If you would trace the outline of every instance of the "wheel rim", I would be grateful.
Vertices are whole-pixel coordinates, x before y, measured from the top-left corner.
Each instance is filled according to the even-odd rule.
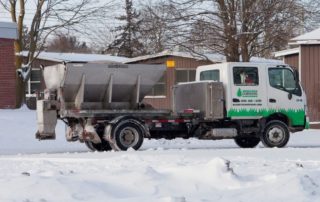
[[[124,146],[128,148],[134,146],[136,144],[137,144],[139,138],[139,134],[137,130],[135,128],[131,127],[124,127],[120,133],[120,143]]]
[[[268,135],[268,139],[269,139],[271,143],[276,144],[277,144],[277,145],[282,143],[285,138],[285,132],[282,128],[278,127],[274,127],[270,129],[267,134]]]

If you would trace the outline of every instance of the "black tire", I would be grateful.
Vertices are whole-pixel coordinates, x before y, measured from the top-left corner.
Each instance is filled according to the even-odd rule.
[[[112,133],[112,138],[110,142],[111,147],[116,151],[125,151],[129,148],[134,148],[132,149],[138,150],[141,146],[143,142],[144,138],[144,132],[136,121],[126,120],[124,120],[113,126]]]
[[[261,141],[265,147],[276,147],[280,148],[285,146],[288,142],[290,137],[290,133],[286,124],[281,121],[276,120],[268,122],[263,132],[261,137]]]
[[[239,137],[234,139],[236,144],[240,147],[243,148],[252,148],[256,147],[259,143],[260,142],[260,138],[256,137]]]
[[[97,151],[95,147],[94,147],[92,142],[88,141],[84,141],[85,144],[92,152]]]
[[[85,141],[86,146],[92,151],[96,151],[100,152],[113,150],[112,149],[109,143],[109,142],[103,139],[105,125],[101,125],[103,124],[95,126],[95,129],[101,140],[101,143],[97,144],[94,143],[90,141]]]
[[[107,141],[102,140],[103,143],[96,144],[90,141],[85,141],[85,145],[92,151],[96,151],[100,152],[113,150],[112,149],[110,145]]]

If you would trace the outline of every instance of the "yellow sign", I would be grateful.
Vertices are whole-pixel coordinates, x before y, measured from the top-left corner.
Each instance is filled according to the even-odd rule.
[[[175,66],[175,61],[173,60],[167,60],[166,63],[167,68],[174,68]]]

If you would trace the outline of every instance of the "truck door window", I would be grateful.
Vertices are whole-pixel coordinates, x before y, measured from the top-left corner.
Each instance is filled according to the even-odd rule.
[[[200,72],[200,78],[201,82],[203,80],[209,80],[220,81],[220,71],[218,70],[206,70],[208,71],[204,71]]]
[[[258,67],[234,67],[233,69],[234,83],[235,85],[248,86],[254,86],[259,85]]]
[[[268,72],[269,76],[269,80],[270,86],[271,86],[280,90],[281,90],[300,96],[302,94],[300,86],[296,80],[295,81],[294,75],[292,71],[286,68],[269,68]]]

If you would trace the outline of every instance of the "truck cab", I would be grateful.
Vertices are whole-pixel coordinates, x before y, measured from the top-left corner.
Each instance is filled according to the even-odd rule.
[[[289,66],[284,64],[270,63],[254,63],[235,62],[231,63],[224,63],[197,67],[196,77],[196,81],[203,81],[210,80],[222,82],[225,90],[225,102],[226,118],[233,120],[264,120],[267,122],[273,120],[279,120],[286,124],[291,132],[296,132],[308,127],[307,106],[305,93],[299,82],[299,76],[297,72]]]

